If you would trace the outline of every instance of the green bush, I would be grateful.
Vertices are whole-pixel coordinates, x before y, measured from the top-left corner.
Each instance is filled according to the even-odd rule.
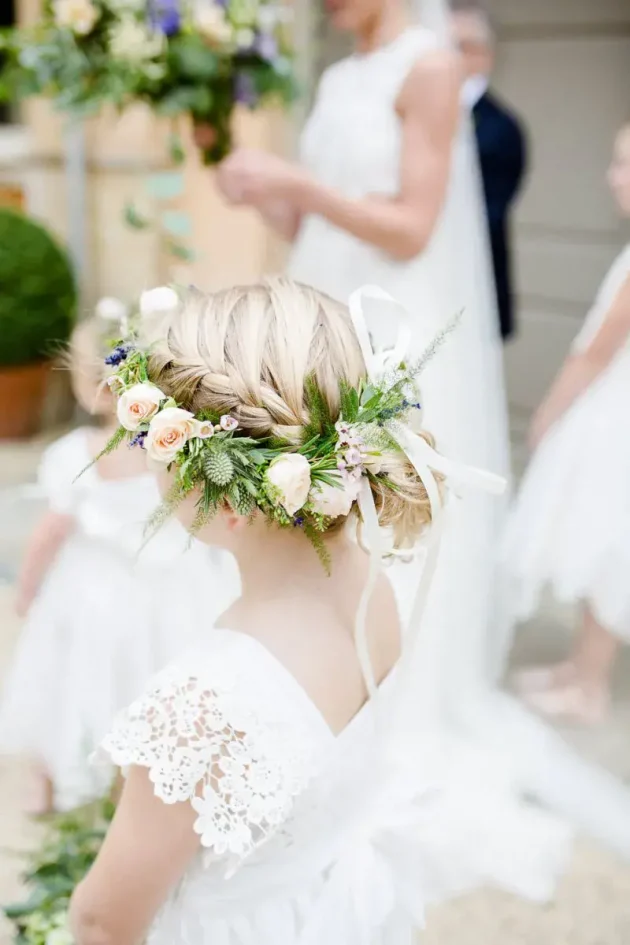
[[[77,295],[74,277],[68,256],[47,231],[29,218],[8,209],[0,209],[0,367],[27,365],[54,356],[69,338],[76,317]]]

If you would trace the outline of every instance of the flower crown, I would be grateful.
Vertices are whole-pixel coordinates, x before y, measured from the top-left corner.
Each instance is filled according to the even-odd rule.
[[[149,530],[160,525],[181,500],[198,488],[201,492],[193,531],[200,529],[226,502],[241,515],[252,516],[257,510],[281,527],[302,528],[325,561],[326,551],[321,537],[336,519],[349,514],[366,479],[395,490],[382,466],[383,452],[403,452],[387,428],[397,421],[406,422],[410,413],[420,408],[414,381],[419,366],[410,370],[401,365],[378,384],[363,379],[356,388],[341,380],[339,416],[333,416],[313,377],[306,382],[305,404],[310,418],[299,445],[290,444],[275,437],[253,438],[241,430],[237,418],[204,410],[194,415],[158,388],[149,378],[148,352],[142,349],[133,330],[129,336],[116,342],[105,363],[113,370],[106,383],[118,399],[117,414],[120,426],[104,450],[109,453],[123,442],[145,449],[152,468],[175,468],[176,474],[171,491],[148,524]],[[164,287],[142,294],[140,316],[175,310],[180,302],[174,290]]]

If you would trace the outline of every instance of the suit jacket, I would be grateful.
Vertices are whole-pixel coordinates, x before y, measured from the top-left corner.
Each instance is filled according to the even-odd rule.
[[[512,289],[511,254],[509,223],[509,211],[521,185],[526,168],[526,138],[519,121],[491,93],[483,95],[474,107],[473,112],[487,212],[501,333],[504,339],[509,337],[515,329],[514,304]]]

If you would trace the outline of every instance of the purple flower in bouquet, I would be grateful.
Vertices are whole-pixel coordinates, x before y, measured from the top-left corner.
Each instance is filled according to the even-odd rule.
[[[259,96],[252,76],[247,73],[241,72],[237,72],[234,81],[234,97],[237,102],[250,108],[254,108],[257,105]]]
[[[149,13],[151,24],[154,28],[168,37],[172,36],[179,30],[181,23],[180,0],[151,0],[149,8]]]
[[[278,54],[278,44],[274,35],[266,32],[259,32],[256,36],[254,43],[253,49],[264,61],[271,62],[277,58]]]

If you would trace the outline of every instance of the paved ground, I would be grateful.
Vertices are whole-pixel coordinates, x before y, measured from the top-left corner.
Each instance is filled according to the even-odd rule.
[[[422,941],[427,945],[630,945],[630,867],[619,863],[614,857],[589,842],[578,842],[572,866],[561,885],[555,903],[548,907],[535,907],[507,895],[484,891],[467,896],[434,912]],[[23,484],[32,482],[41,444],[34,443],[21,447],[0,447],[0,675],[6,663],[19,628],[11,609],[11,584],[27,532],[39,513],[37,494],[23,491]],[[33,841],[34,829],[20,815],[20,798],[24,790],[24,771],[17,762],[0,761],[0,902],[11,900],[18,891],[19,859],[13,854]],[[615,716],[604,726],[591,732],[564,731],[584,753],[630,779],[630,660],[626,659],[618,670]],[[567,630],[567,615],[549,609],[520,636],[514,659],[516,663],[544,660],[560,649]],[[9,940],[0,923],[0,945],[8,945]]]

